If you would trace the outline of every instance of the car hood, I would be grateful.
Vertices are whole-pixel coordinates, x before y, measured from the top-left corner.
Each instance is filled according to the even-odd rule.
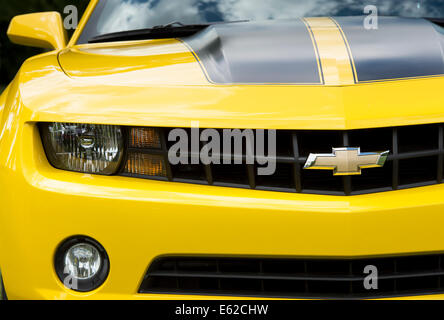
[[[443,101],[436,93],[441,91],[444,83],[443,36],[440,28],[423,19],[380,18],[377,29],[366,30],[363,17],[352,18],[315,18],[293,21],[238,23],[212,26],[189,38],[78,45],[59,52],[54,63],[54,54],[30,60],[22,69],[20,75],[22,99],[28,107],[34,108],[32,114],[35,121],[63,121],[137,125],[188,127],[197,120],[202,127],[301,129],[351,129],[436,122],[444,122]]]
[[[426,20],[394,17],[381,17],[372,24],[363,17],[340,17],[336,18],[311,18],[288,20],[218,24],[209,27],[193,36],[175,40],[158,40],[133,43],[104,44],[85,46],[63,52],[60,56],[60,63],[70,77],[100,77],[104,80],[125,81],[131,78],[144,83],[191,84],[282,84],[305,85],[337,85],[436,76],[444,74],[444,30]]]

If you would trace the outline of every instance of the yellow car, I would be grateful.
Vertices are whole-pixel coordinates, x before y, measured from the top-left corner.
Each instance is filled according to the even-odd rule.
[[[14,17],[7,32],[13,43],[50,49],[26,61],[0,98],[0,241],[1,297],[11,299],[167,299],[260,298],[444,298],[444,20],[444,8],[440,1],[375,1],[370,7],[365,0],[344,1],[166,0],[92,0],[71,39],[67,41],[63,18],[55,11]]]

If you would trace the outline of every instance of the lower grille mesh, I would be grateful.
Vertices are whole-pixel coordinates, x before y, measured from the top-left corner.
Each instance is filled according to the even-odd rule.
[[[261,259],[239,258],[206,258],[174,257],[159,258],[152,263],[139,290],[140,293],[166,294],[221,295],[234,296],[301,298],[371,298],[438,293],[444,292],[444,269],[441,264],[443,255],[425,255],[423,256],[395,257],[366,259]],[[378,271],[378,290],[367,290],[364,286],[364,279],[369,275],[363,271],[368,266],[375,266]]]

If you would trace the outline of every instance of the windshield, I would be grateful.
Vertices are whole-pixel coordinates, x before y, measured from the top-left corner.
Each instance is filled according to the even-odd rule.
[[[350,16],[365,15],[367,5],[376,6],[378,14],[382,16],[394,16],[440,18],[444,17],[444,0],[100,0],[79,39],[78,43],[82,44],[97,36],[110,33],[143,29],[177,22],[184,24],[202,24],[220,22],[246,20],[253,21],[287,19],[294,19],[304,17],[331,16]]]

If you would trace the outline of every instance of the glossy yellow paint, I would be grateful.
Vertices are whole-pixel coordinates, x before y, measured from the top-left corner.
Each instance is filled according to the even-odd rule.
[[[444,122],[443,98],[438,95],[444,84],[444,78],[421,79],[375,83],[315,86],[279,85],[215,85],[208,82],[188,48],[174,39],[76,46],[72,40],[67,48],[48,53],[29,59],[0,99],[0,189],[0,265],[9,299],[175,299],[184,297],[137,294],[137,289],[150,262],[160,255],[200,255],[302,257],[360,257],[444,252],[444,185],[367,195],[344,197],[281,193],[172,183],[121,177],[105,177],[61,171],[50,166],[44,153],[36,122],[50,121],[147,126],[189,127],[192,121],[199,121],[201,127],[213,127],[287,129],[350,129]],[[99,241],[108,252],[111,263],[110,275],[102,287],[91,293],[79,294],[64,288],[53,270],[53,254],[62,240],[77,234],[87,235]],[[97,0],[92,2],[85,16],[88,17]],[[419,298],[444,298],[439,295]]]
[[[0,92],[0,120],[6,103],[6,98],[8,95],[9,90],[9,86],[6,88],[5,88],[3,92]]]
[[[68,77],[63,73],[55,55],[47,55],[27,62],[23,69],[33,71],[21,73],[22,99],[33,121],[65,121],[135,125],[170,126],[185,127],[190,126],[192,121],[199,121],[201,127],[220,128],[228,127],[241,128],[310,129],[350,129],[444,122],[443,104],[440,98],[429,92],[439,92],[444,84],[444,78],[421,79],[341,86],[243,85],[213,85],[206,80],[197,62],[184,52],[152,55],[138,57],[118,55],[118,48],[112,55],[96,54],[84,50],[98,50],[100,46],[84,45],[66,49],[60,53],[59,58]],[[127,44],[125,49],[146,47],[148,52],[154,43],[171,44],[176,40],[163,41],[149,40]],[[110,51],[109,44],[105,48]]]
[[[444,185],[354,197],[339,197],[303,195],[202,186],[144,180],[120,177],[107,177],[73,173],[56,170],[49,165],[43,151],[38,131],[33,122],[27,122],[18,129],[14,118],[11,128],[17,136],[7,135],[1,142],[0,161],[2,165],[0,175],[2,211],[0,225],[5,227],[0,234],[0,260],[10,298],[137,298],[168,298],[154,295],[136,295],[137,289],[149,264],[155,257],[167,254],[245,256],[309,257],[342,257],[379,256],[443,251],[444,235],[442,230],[444,203],[443,199]],[[107,249],[111,262],[111,271],[107,282],[97,291],[87,294],[78,294],[63,288],[52,268],[53,255],[58,244],[66,238],[76,234],[84,234],[95,238]]]
[[[66,73],[73,78],[88,82],[92,79],[106,83],[122,82],[131,85],[138,86],[151,84],[156,85],[161,84],[164,78],[169,80],[164,85],[185,85],[192,82],[204,85],[209,84],[191,52],[179,41],[172,39],[157,40],[136,44],[129,42],[107,45],[93,45],[79,46],[63,51],[60,55],[60,60]],[[179,73],[187,77],[175,77]],[[114,67],[109,68],[110,64]]]
[[[60,13],[56,12],[44,12],[42,13],[35,13],[22,15],[14,17],[11,22],[8,29],[7,34],[9,38],[13,43],[27,46],[58,50],[66,47],[67,38]]]

